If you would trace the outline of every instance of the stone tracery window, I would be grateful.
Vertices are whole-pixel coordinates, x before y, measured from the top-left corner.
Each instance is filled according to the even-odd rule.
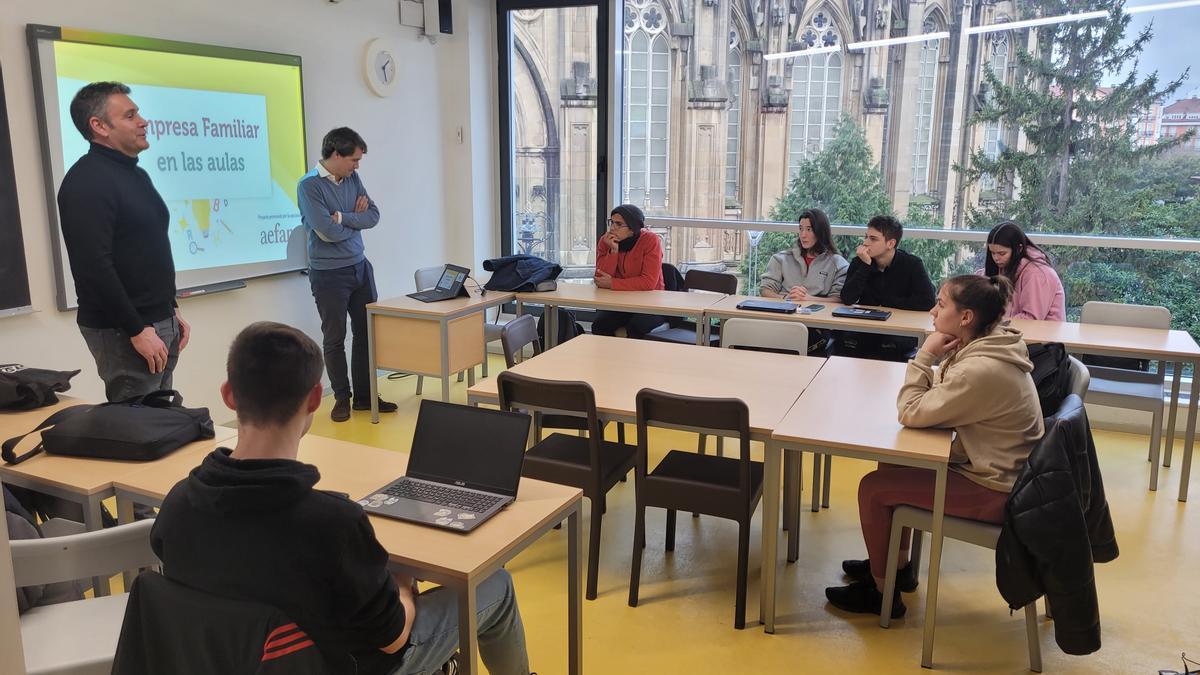
[[[632,0],[626,3],[624,24],[625,70],[624,122],[625,126],[624,201],[652,210],[660,210],[666,207],[668,198],[670,56],[665,13],[656,0]]]
[[[789,181],[802,161],[821,150],[832,135],[842,110],[842,90],[843,56],[837,52],[795,57],[792,66],[792,89],[789,116],[789,146],[788,153]],[[842,40],[828,12],[822,10],[815,13],[807,25],[800,31],[797,39],[801,49],[839,46]]]

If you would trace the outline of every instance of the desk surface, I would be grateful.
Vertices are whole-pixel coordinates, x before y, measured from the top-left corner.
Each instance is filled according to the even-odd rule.
[[[427,303],[406,296],[402,296],[385,299],[367,305],[368,310],[383,312],[392,312],[436,318],[459,314],[465,314],[514,300],[514,293],[502,291],[489,291],[483,297],[476,291],[470,293],[470,297],[459,297],[443,301]]]
[[[743,399],[749,407],[752,432],[761,435],[770,433],[792,404],[825,363],[824,359],[587,335],[581,335],[536,357],[524,361],[513,368],[513,372],[531,377],[555,380],[583,380],[594,388],[598,411],[603,414],[632,418],[636,413],[636,393],[645,387],[697,397],[731,397]],[[468,389],[469,396],[494,403],[497,399],[496,378],[488,378]]]
[[[897,421],[896,398],[904,380],[907,364],[832,356],[778,425],[772,438],[787,445],[792,444],[868,451],[885,456],[912,457],[938,462],[948,462],[951,437],[950,430],[906,428]]]
[[[0,477],[19,477],[28,481],[86,495],[92,495],[109,490],[116,479],[157,466],[185,463],[192,467],[215,446],[236,434],[234,429],[218,425],[214,428],[215,438],[190,443],[161,459],[149,462],[91,459],[40,454],[16,466],[0,464]],[[25,412],[0,414],[0,427],[6,438],[30,431],[53,412],[62,408],[83,403],[83,400],[62,399],[58,405]],[[21,443],[16,450],[18,454],[32,448],[38,441],[35,433]]]
[[[892,313],[888,320],[882,321],[837,317],[832,315],[833,309],[847,305],[814,298],[803,301],[798,305],[820,304],[825,306],[824,310],[809,314],[781,314],[759,311],[739,310],[736,305],[747,300],[765,300],[760,297],[741,295],[729,295],[715,303],[709,308],[709,312],[725,317],[777,320],[792,320],[816,327],[877,332],[885,330],[915,335],[922,335],[932,330],[932,319],[928,312],[879,308]]]
[[[1189,333],[1179,330],[1164,330],[1084,323],[1012,319],[1010,325],[1020,331],[1028,343],[1061,342],[1070,350],[1101,349],[1110,352],[1121,353],[1148,358],[1181,358],[1188,360],[1200,359],[1200,348]]]
[[[582,495],[580,490],[522,477],[517,500],[472,533],[460,534],[376,516],[370,518],[377,537],[394,562],[423,570],[435,570],[446,576],[465,579],[505,556],[528,534],[559,520]],[[355,500],[370,494],[394,478],[403,475],[408,461],[408,454],[308,434],[301,441],[299,460],[319,467],[321,478],[317,488],[347,493]],[[200,456],[190,463],[182,458],[123,476],[113,484],[122,491],[159,500],[199,462]]]
[[[517,298],[524,302],[539,304],[549,303],[554,305],[572,307],[597,307],[641,313],[663,313],[698,314],[722,298],[722,294],[702,292],[682,292],[661,290],[643,291],[619,291],[599,288],[591,283],[582,284],[560,283],[555,291],[518,293]]]

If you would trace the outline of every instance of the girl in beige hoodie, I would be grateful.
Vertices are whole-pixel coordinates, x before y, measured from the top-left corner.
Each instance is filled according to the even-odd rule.
[[[1012,294],[1012,285],[1003,275],[986,278],[966,274],[945,281],[932,312],[935,329],[911,362],[897,401],[900,422],[906,426],[954,429],[944,511],[948,515],[994,523],[1002,522],[1004,504],[1018,474],[1044,430],[1037,392],[1031,377],[1032,365],[1019,331],[999,325]],[[882,588],[893,507],[907,504],[932,511],[935,473],[925,469],[882,465],[859,483],[860,520],[870,559],[843,561],[843,571],[855,582],[848,586],[826,588],[826,594],[833,605],[847,611],[879,613],[882,602]],[[906,612],[898,592],[915,590],[916,578],[908,564],[909,532],[905,532],[901,545],[901,557],[892,615],[896,619]]]

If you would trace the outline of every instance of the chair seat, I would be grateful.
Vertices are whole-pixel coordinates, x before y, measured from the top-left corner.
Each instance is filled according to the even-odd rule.
[[[696,344],[696,328],[694,323],[685,321],[683,326],[671,327],[666,323],[645,336],[648,340],[680,344]],[[720,331],[714,328],[709,336],[709,346],[720,346]]]
[[[20,617],[21,638],[27,672],[31,675],[46,675],[62,673],[107,675],[111,670],[129,594],[118,594],[110,596],[32,608]]]
[[[1129,382],[1102,378],[1092,375],[1086,398],[1087,402],[1102,405],[1107,405],[1153,411],[1163,407],[1163,387],[1161,383],[1153,382]]]
[[[555,433],[545,438],[527,451],[524,462],[523,475],[552,482],[575,485],[572,479],[588,480],[591,463],[590,459],[589,438]],[[600,463],[601,483],[607,487],[632,468],[637,447],[603,440],[600,444]],[[581,484],[576,487],[585,487]]]
[[[704,455],[672,449],[648,475],[648,477],[675,480],[728,488],[734,490],[738,489],[740,459],[729,457],[722,457],[714,455]],[[756,494],[761,490],[764,466],[762,462],[752,461],[750,467],[751,493]]]

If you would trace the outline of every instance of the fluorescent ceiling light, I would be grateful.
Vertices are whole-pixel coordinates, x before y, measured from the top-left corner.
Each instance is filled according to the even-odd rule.
[[[949,38],[949,32],[941,31],[893,38],[858,42],[852,43],[846,45],[847,50],[856,50],[904,44]]]
[[[838,52],[842,50],[841,46],[836,45],[823,47],[767,54],[761,57],[766,60],[772,60],[802,56],[808,56]]]
[[[972,35],[1011,30],[1063,23],[1108,18],[1109,12],[1101,10],[1095,11],[1046,17],[1018,21],[967,27],[966,34]]]
[[[1200,6],[1200,0],[1182,0],[1175,2],[1170,2],[1147,5],[1125,7],[1124,12],[1131,15],[1136,14],[1184,8],[1198,6]]]

